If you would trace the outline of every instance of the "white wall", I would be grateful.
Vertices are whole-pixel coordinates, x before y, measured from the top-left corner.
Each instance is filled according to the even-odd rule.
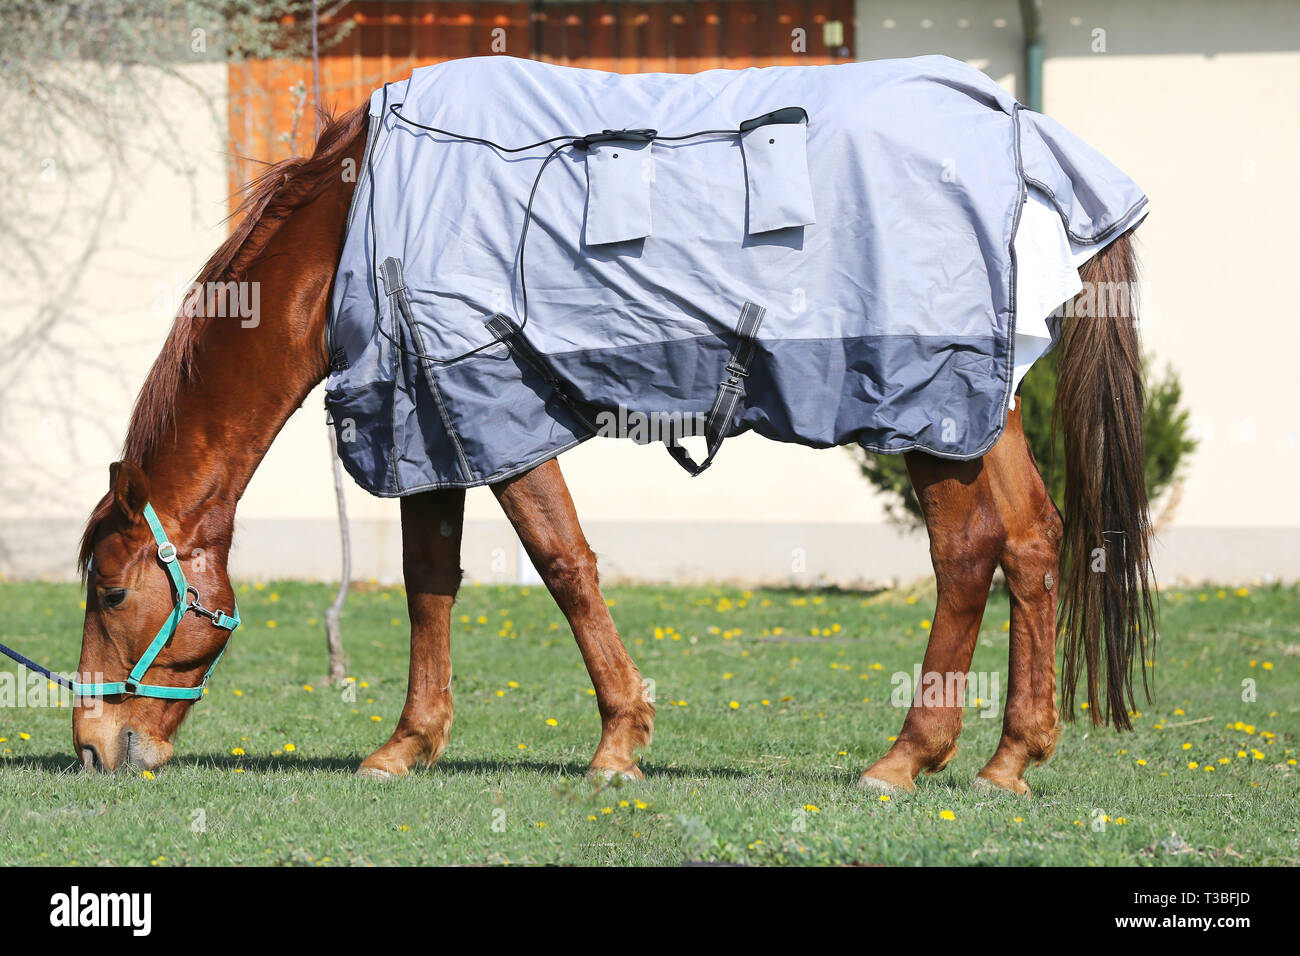
[[[1144,335],[1154,355],[1177,368],[1203,442],[1190,467],[1158,555],[1161,578],[1300,578],[1300,452],[1295,421],[1297,325],[1282,295],[1300,204],[1294,161],[1300,153],[1300,53],[1295,4],[1253,0],[1228,6],[1204,1],[1137,5],[1115,2],[1048,4],[1044,108],[1117,162],[1148,191],[1154,211],[1140,232],[1147,290]],[[162,284],[187,280],[225,235],[224,129],[206,120],[179,87],[162,94],[181,123],[195,169],[185,176],[144,161],[127,176],[123,212],[116,214],[76,306],[80,326],[65,328],[75,367],[31,366],[6,390],[6,418],[22,431],[24,445],[0,447],[0,572],[10,576],[69,575],[78,525],[103,490],[139,383],[165,335],[169,317],[152,307]],[[882,510],[845,450],[816,451],[743,436],[730,440],[708,474],[690,480],[660,447],[596,440],[566,455],[561,463],[607,577],[867,582],[911,578],[929,570],[924,535],[903,536],[881,525]],[[234,570],[245,577],[295,574],[327,579],[336,573],[334,506],[322,397],[318,391],[291,420],[248,490],[240,511]],[[857,46],[864,59],[941,52],[968,59],[1014,92],[1022,58],[1017,3],[860,1]],[[357,525],[356,577],[396,578],[401,565],[396,502],[370,498],[349,483],[348,505]],[[489,490],[470,492],[464,564],[473,578],[509,579],[517,575],[518,552]],[[2,299],[4,328],[30,321],[40,293],[34,286]],[[225,69],[204,65],[191,76],[213,96],[224,95]],[[1093,31],[1105,29],[1107,53],[1092,53]]]

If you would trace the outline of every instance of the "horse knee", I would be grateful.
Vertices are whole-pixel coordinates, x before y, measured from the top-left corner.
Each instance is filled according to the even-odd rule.
[[[538,572],[560,605],[572,607],[587,599],[597,597],[599,587],[596,556],[585,543],[579,547],[554,549],[534,558]]]

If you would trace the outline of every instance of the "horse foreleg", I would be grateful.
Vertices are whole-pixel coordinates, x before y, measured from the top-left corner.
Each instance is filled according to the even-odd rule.
[[[591,771],[641,777],[634,751],[649,744],[653,732],[654,704],[644,689],[640,674],[624,646],[599,588],[595,558],[583,534],[572,501],[557,462],[552,460],[522,475],[493,486],[504,512],[515,528],[528,555],[571,626],[594,687],[602,721],[602,737],[590,765]]]
[[[922,668],[924,672],[901,730],[888,753],[864,772],[859,785],[880,790],[914,790],[914,777],[923,770],[937,773],[956,754],[965,694],[965,676],[969,670],[993,573],[1000,555],[1004,534],[982,461],[954,462],[910,452],[906,457],[909,474],[925,516],[937,586],[937,605]]]
[[[992,785],[1025,795],[1030,791],[1022,776],[1029,764],[1045,761],[1054,751],[1058,729],[1058,713],[1055,702],[1056,582],[1059,577],[1059,549],[1062,533],[1062,519],[1050,498],[1023,433],[1019,407],[1009,415],[1005,434],[984,462],[1006,537],[1001,561],[1011,599],[1009,675],[1001,740],[991,761],[978,773],[977,784]]]
[[[461,580],[460,553],[465,495],[461,489],[423,493],[402,498],[403,567],[411,629],[411,646],[408,692],[403,712],[389,740],[362,763],[359,775],[382,777],[406,774],[417,762],[432,766],[447,747],[452,719],[450,639],[450,612]]]

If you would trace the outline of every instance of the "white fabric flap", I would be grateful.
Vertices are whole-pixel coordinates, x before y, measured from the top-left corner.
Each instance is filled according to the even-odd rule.
[[[758,126],[741,134],[748,190],[748,215],[747,232],[751,235],[785,228],[815,224],[815,217],[807,157],[807,120],[796,123],[771,123]]]
[[[651,236],[650,192],[653,180],[653,155],[651,142],[612,141],[593,145],[587,149],[586,163],[588,182],[585,234],[585,243],[595,245],[635,240]]]

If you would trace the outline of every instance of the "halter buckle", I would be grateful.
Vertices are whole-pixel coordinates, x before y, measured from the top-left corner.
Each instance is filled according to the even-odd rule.
[[[177,559],[178,553],[176,547],[169,541],[165,540],[159,543],[157,551],[159,559],[166,564],[174,563]]]
[[[199,591],[194,586],[187,586],[187,594],[192,593],[195,598],[186,606],[188,610],[208,619],[212,626],[220,626],[220,621],[224,615],[224,611],[208,609],[202,605]]]

